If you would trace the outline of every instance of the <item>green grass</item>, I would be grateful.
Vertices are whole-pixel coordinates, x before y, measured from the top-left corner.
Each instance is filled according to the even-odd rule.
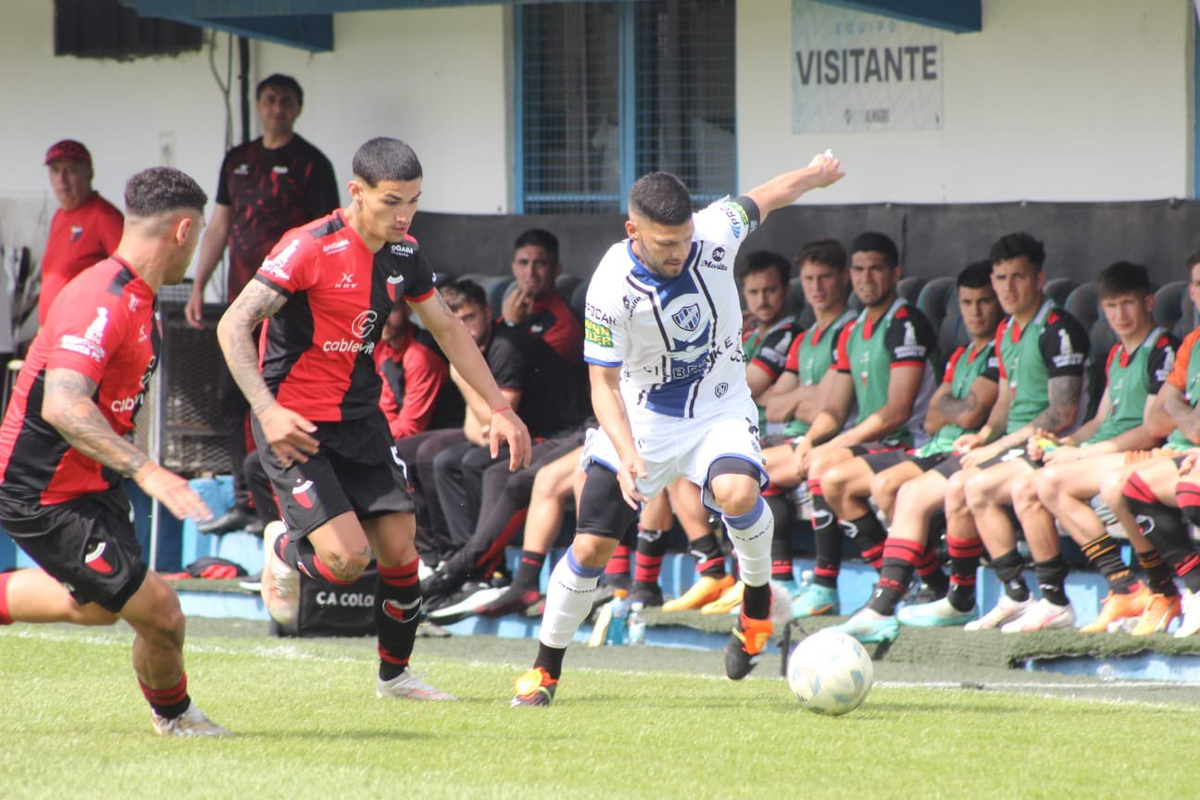
[[[0,798],[58,797],[432,798],[783,797],[787,798],[1194,796],[1195,781],[1185,764],[1200,743],[1194,706],[1070,699],[993,692],[877,686],[859,711],[839,719],[822,718],[804,711],[779,680],[764,679],[778,666],[737,685],[714,676],[720,654],[624,648],[637,663],[663,662],[671,671],[626,671],[596,667],[623,663],[623,652],[572,650],[557,704],[549,709],[509,709],[514,663],[529,658],[532,642],[497,644],[485,637],[420,643],[420,668],[430,682],[459,695],[454,704],[389,703],[374,698],[371,641],[279,641],[256,637],[253,630],[234,635],[191,635],[188,674],[194,698],[209,715],[238,734],[230,740],[161,740],[151,735],[146,708],[128,666],[128,632],[117,628],[100,631],[25,626],[0,632]]]

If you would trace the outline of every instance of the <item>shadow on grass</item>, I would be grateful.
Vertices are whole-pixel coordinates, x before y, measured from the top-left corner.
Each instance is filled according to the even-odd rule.
[[[341,730],[333,731],[321,729],[301,731],[260,730],[238,728],[231,740],[288,741],[314,741],[327,742],[332,739],[358,741],[425,740],[433,740],[441,737],[425,732],[389,729],[357,730]]]

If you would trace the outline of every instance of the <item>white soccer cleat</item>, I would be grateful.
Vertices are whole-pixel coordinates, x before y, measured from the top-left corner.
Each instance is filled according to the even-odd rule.
[[[272,618],[281,625],[288,626],[294,624],[298,615],[300,573],[275,556],[275,541],[287,532],[286,525],[281,521],[273,521],[265,527],[263,537],[263,563],[260,594],[265,607]]]
[[[377,697],[393,699],[407,699],[433,701],[452,701],[457,699],[453,695],[430,686],[424,682],[408,668],[398,676],[388,681],[380,679],[377,683],[376,693]]]
[[[1200,630],[1200,593],[1184,590],[1181,594],[1181,608],[1182,612],[1179,625],[1174,634],[1174,638],[1184,638],[1197,634]]]
[[[1002,595],[995,607],[982,617],[967,623],[963,629],[967,631],[972,631],[996,629],[1020,616],[1033,605],[1033,601],[1029,599],[1022,601],[1016,601],[1006,595]]]
[[[157,735],[175,737],[226,737],[232,735],[230,731],[211,721],[193,702],[182,715],[172,718],[162,717],[152,710],[152,724]]]
[[[1005,633],[1025,633],[1046,630],[1066,628],[1074,628],[1075,614],[1072,605],[1060,606],[1052,603],[1043,597],[1027,609],[1023,614],[1003,625],[1000,630]]]

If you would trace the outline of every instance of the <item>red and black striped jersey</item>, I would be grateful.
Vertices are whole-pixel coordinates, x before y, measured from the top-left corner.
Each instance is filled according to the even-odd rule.
[[[281,404],[313,421],[335,421],[358,418],[378,410],[381,384],[372,355],[392,306],[399,297],[415,302],[427,300],[434,292],[434,276],[417,241],[410,237],[372,253],[339,210],[284,235],[254,277],[287,297],[286,303],[264,326],[260,341],[260,365],[265,382]]]
[[[32,345],[18,379],[0,431],[0,497],[29,503],[58,504],[86,494],[108,490],[117,484],[122,476],[72,448],[57,430],[42,418],[46,370],[67,368],[85,376],[98,384],[93,398],[107,422],[119,436],[129,434],[156,365],[162,336],[155,316],[156,302],[154,291],[123,260],[113,256],[88,269],[66,285]]]

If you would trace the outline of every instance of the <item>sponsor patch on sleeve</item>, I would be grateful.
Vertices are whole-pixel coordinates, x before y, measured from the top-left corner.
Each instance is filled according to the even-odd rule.
[[[612,331],[610,327],[604,325],[588,319],[584,325],[585,341],[603,347],[613,347],[613,342]]]

